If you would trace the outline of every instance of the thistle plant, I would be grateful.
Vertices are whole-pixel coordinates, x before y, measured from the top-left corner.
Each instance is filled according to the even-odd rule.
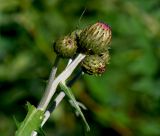
[[[79,116],[80,115],[86,127],[86,130],[89,131],[90,129],[85,117],[82,112],[81,108],[86,109],[84,105],[76,101],[76,99],[70,88],[73,82],[75,82],[78,76],[79,76],[83,73],[86,73],[90,75],[100,75],[105,72],[106,66],[109,62],[109,44],[111,40],[111,28],[104,23],[98,22],[81,30],[76,30],[69,34],[65,36],[60,38],[53,44],[55,53],[57,54],[49,79],[45,92],[37,107],[37,108],[27,102],[28,109],[28,113],[26,117],[22,123],[17,123],[18,128],[16,132],[16,136],[36,136],[39,132],[39,134],[43,134],[42,127],[48,119],[50,115],[63,99],[66,95],[67,96],[71,104],[75,109]],[[56,77],[56,73],[60,59],[61,60],[65,58],[69,59],[68,64],[64,70]],[[75,73],[75,77],[69,82],[67,81],[79,64],[81,66],[79,72]],[[53,96],[56,92],[58,85],[61,89],[61,90],[54,100],[54,105],[50,104]]]

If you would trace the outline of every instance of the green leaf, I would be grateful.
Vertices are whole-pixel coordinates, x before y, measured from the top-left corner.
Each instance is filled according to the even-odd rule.
[[[27,103],[28,111],[28,113],[26,117],[19,127],[18,130],[17,130],[15,135],[18,136],[30,136],[33,131],[35,131],[39,132],[41,124],[42,120],[43,122],[44,115],[44,111],[39,110],[34,107],[34,106],[29,103]]]
[[[79,104],[76,100],[70,88],[65,85],[65,83],[60,82],[60,86],[61,88],[69,98],[70,99],[71,99],[77,112],[78,112],[84,122],[85,126],[86,126],[86,130],[89,131],[90,131],[90,128],[88,124],[82,111],[81,112],[81,107],[80,109]]]
[[[13,118],[13,119],[15,123],[17,128],[19,128],[20,124],[20,123],[15,117],[14,115]]]

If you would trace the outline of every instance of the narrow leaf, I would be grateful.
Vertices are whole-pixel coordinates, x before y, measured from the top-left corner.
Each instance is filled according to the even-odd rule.
[[[60,82],[60,86],[61,88],[69,98],[70,99],[71,99],[77,112],[78,112],[82,119],[86,127],[86,130],[89,131],[90,131],[90,128],[87,122],[83,113],[80,108],[78,103],[75,98],[70,88],[65,85],[67,84]]]

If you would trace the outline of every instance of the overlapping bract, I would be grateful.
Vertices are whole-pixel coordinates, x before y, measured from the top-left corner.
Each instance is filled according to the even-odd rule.
[[[109,51],[108,51],[112,33],[111,32],[111,28],[106,24],[99,22],[98,22],[94,24],[81,30],[76,30],[67,36],[66,36],[63,38],[58,39],[54,47],[55,51],[60,57],[67,58],[74,56],[77,53],[83,53],[87,55],[84,59],[81,64],[82,68],[85,73],[96,75],[100,75],[104,72],[109,61]]]
[[[96,54],[100,55],[102,53],[107,51],[108,49],[108,45],[111,40],[111,28],[107,25],[103,23],[97,22],[99,23],[97,23],[86,28],[81,32],[79,41],[80,47],[82,51],[82,52],[90,54]]]

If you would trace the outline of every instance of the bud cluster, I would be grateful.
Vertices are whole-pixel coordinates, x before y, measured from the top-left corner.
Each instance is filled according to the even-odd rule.
[[[85,28],[85,29],[73,31],[72,33],[62,38],[58,39],[54,46],[54,49],[57,54],[61,57],[64,58],[68,58],[72,57],[77,53],[81,53],[86,54],[86,56],[82,62],[81,65],[84,72],[90,74],[97,75],[101,75],[105,70],[107,63],[108,65],[109,59],[109,53],[108,48],[109,50],[109,44],[111,40],[111,28],[106,24],[99,22],[90,26]]]

